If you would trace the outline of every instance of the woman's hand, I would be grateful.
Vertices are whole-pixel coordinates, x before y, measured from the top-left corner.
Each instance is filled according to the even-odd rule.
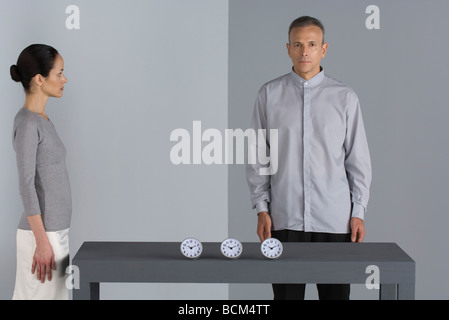
[[[36,243],[36,247],[34,255],[31,270],[32,275],[37,271],[37,279],[44,283],[45,281],[46,274],[49,282],[52,277],[51,270],[56,270],[55,263],[55,256],[50,241],[49,241],[40,215],[33,215],[27,217],[29,223],[34,235]]]
[[[44,283],[47,274],[47,280],[51,282],[52,274],[51,270],[56,270],[55,263],[55,257],[52,246],[49,241],[48,241],[38,245],[37,246],[33,257],[33,261],[31,271],[32,275],[36,272],[37,279]]]

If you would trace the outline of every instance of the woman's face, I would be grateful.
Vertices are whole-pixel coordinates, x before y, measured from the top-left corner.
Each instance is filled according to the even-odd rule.
[[[67,82],[67,78],[63,75],[64,66],[64,62],[63,58],[58,54],[55,59],[54,65],[49,74],[44,80],[41,89],[45,93],[50,97],[63,97],[64,84]]]

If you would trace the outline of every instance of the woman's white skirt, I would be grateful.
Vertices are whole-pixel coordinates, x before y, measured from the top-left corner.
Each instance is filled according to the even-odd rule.
[[[69,229],[53,232],[46,232],[53,249],[55,257],[55,262],[56,270],[52,270],[52,278],[49,282],[46,276],[44,283],[37,279],[37,270],[32,275],[31,270],[34,255],[36,247],[36,243],[34,235],[31,230],[27,230],[17,229],[17,266],[15,287],[13,296],[13,300],[67,300],[69,297],[69,290],[66,285],[66,280],[68,276],[66,269],[69,265],[69,236],[68,238]]]

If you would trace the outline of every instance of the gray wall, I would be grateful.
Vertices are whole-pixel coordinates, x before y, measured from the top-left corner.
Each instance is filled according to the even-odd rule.
[[[68,168],[72,183],[73,215],[70,236],[70,248],[73,256],[84,241],[94,240],[135,241],[181,241],[190,235],[205,241],[222,241],[227,235],[227,166],[175,165],[170,162],[170,149],[176,143],[169,141],[172,130],[183,127],[192,133],[192,121],[201,120],[204,128],[224,129],[227,125],[227,99],[228,1],[189,0],[155,1],[99,1],[1,1],[0,5],[0,91],[0,103],[2,107],[0,143],[1,164],[0,171],[0,237],[2,262],[0,276],[0,298],[9,299],[12,295],[15,271],[15,231],[22,208],[18,192],[15,156],[11,144],[12,122],[15,114],[24,103],[22,86],[10,80],[9,69],[23,48],[32,43],[49,43],[60,51],[65,60],[65,73],[68,78],[63,99],[50,99],[46,109],[68,150]],[[194,298],[228,298],[228,285],[131,285],[107,284],[102,287],[102,298]],[[80,30],[66,30],[66,6],[76,4],[80,9]]]
[[[374,1],[346,0],[310,1],[230,0],[229,91],[229,127],[248,127],[256,95],[262,84],[291,70],[291,64],[285,48],[288,27],[291,21],[304,14],[318,17],[326,26],[326,40],[329,44],[328,54],[322,62],[325,72],[354,88],[360,99],[373,164],[373,179],[366,221],[366,242],[397,242],[416,262],[416,298],[421,299],[449,299],[449,287],[445,279],[449,265],[448,246],[445,235],[449,220],[445,199],[448,195],[449,153],[447,145],[449,109],[446,94],[448,83],[443,77],[449,70],[449,65],[444,61],[449,53],[447,41],[447,17],[449,2],[443,0],[421,1],[378,0]],[[229,170],[228,192],[229,200],[229,233],[247,241],[257,241],[255,212],[249,209],[248,191],[244,181],[244,167],[232,166]],[[237,299],[247,296],[271,298],[270,286],[258,285],[230,285],[230,297]],[[366,6],[376,4],[380,10],[380,30],[368,30],[365,26]],[[352,293],[353,299],[371,299],[377,297],[377,293],[367,289],[362,285],[354,285]],[[316,286],[308,286],[306,292],[308,298],[316,298]]]
[[[14,285],[15,265],[15,231],[22,208],[18,191],[14,152],[11,145],[12,119],[25,100],[21,86],[10,80],[9,69],[23,48],[32,43],[48,43],[59,49],[65,60],[65,72],[69,80],[63,99],[49,99],[47,110],[68,150],[68,165],[73,191],[73,213],[70,248],[73,256],[84,240],[141,241],[179,241],[192,234],[204,241],[220,241],[229,235],[245,241],[256,241],[256,217],[250,206],[243,165],[173,165],[168,155],[173,144],[169,139],[172,130],[183,127],[192,133],[192,120],[202,120],[203,129],[247,128],[258,89],[263,83],[288,72],[291,66],[285,47],[288,24],[297,17],[306,13],[320,18],[325,25],[329,50],[323,64],[327,73],[353,87],[360,97],[373,163],[373,184],[366,220],[367,242],[397,242],[417,263],[417,299],[449,299],[449,288],[445,280],[449,263],[447,242],[444,237],[449,218],[445,211],[448,152],[444,142],[449,133],[445,122],[449,115],[444,93],[447,82],[442,79],[449,67],[443,62],[449,50],[445,40],[446,20],[449,4],[444,0],[423,1],[349,0],[330,1],[254,0],[219,0],[124,1],[1,0],[0,7],[0,105],[3,111],[0,120],[0,254],[3,259],[0,269],[0,299],[10,299]],[[199,299],[271,299],[271,288],[266,285],[242,285],[102,284],[102,298]],[[65,8],[71,4],[79,5],[81,12],[81,29],[67,30]],[[373,3],[380,7],[380,30],[367,30],[365,8]],[[373,299],[377,293],[354,285],[353,299]],[[308,286],[308,298],[316,298],[315,287]]]

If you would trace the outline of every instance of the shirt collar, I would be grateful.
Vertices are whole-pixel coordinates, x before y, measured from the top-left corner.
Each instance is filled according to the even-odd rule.
[[[316,86],[321,83],[321,82],[324,78],[324,70],[321,66],[320,68],[320,72],[312,78],[308,80],[306,80],[304,79],[295,72],[292,66],[292,69],[291,74],[293,78],[299,85],[303,86],[305,85],[309,87],[312,87]]]

